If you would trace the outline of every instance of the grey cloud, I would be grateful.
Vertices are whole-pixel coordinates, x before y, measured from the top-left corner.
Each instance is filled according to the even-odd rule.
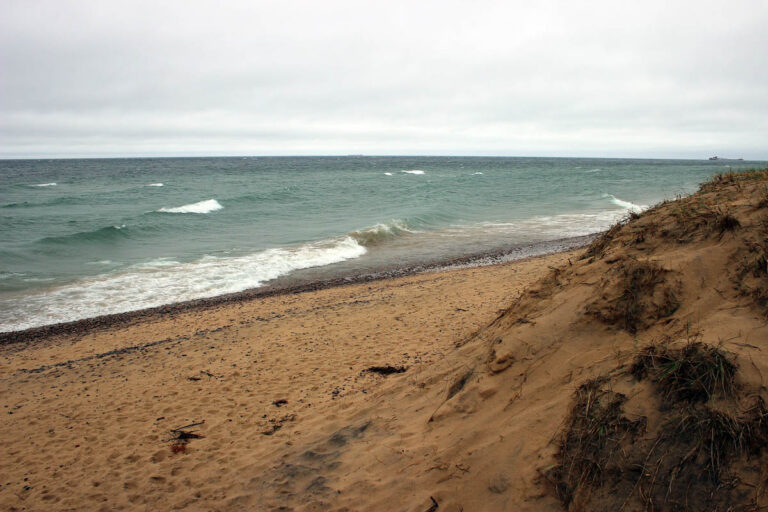
[[[532,2],[233,2],[141,2],[119,3],[76,0],[57,2],[0,0],[0,156],[71,155],[411,153],[706,157],[711,153],[768,159],[768,68],[766,61],[768,8],[762,1],[710,2]]]

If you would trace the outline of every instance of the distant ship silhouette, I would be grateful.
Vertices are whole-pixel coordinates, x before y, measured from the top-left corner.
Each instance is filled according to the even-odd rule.
[[[722,158],[717,156],[708,157],[710,161],[743,161],[743,158],[729,159],[731,158]]]

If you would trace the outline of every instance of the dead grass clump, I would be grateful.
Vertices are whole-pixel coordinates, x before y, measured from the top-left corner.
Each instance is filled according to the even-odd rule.
[[[642,351],[630,369],[631,374],[656,382],[655,390],[675,408],[673,412],[666,408],[657,411],[659,421],[648,421],[643,417],[630,421],[622,411],[633,403],[623,395],[608,390],[611,381],[605,377],[589,381],[578,389],[564,429],[558,438],[557,464],[543,473],[563,506],[570,510],[661,510],[688,511],[711,510],[758,510],[758,499],[765,494],[765,469],[768,465],[768,409],[761,398],[754,399],[750,407],[742,409],[733,382],[736,369],[729,356],[718,349],[696,342],[679,349],[649,347]],[[723,393],[716,409],[708,399],[724,388],[732,391]]]
[[[675,287],[668,282],[668,270],[654,262],[646,261],[628,260],[615,269],[603,283],[603,287],[606,293],[599,299],[588,306],[586,311],[605,323],[618,326],[632,333],[651,325],[654,321],[671,315],[681,306]]]
[[[758,201],[756,205],[756,209],[759,209],[768,207],[768,186],[764,186],[761,193]]]
[[[623,222],[618,222],[609,229],[598,236],[590,245],[581,257],[580,260],[599,257],[603,256],[607,247],[620,231],[623,226]]]
[[[745,426],[748,431],[746,433],[746,442],[745,447],[751,455],[759,454],[761,450],[765,449],[768,445],[768,408],[761,397],[757,397],[751,407],[746,410],[745,417],[749,420]]]
[[[568,418],[566,427],[559,439],[557,456],[560,463],[545,474],[545,478],[552,484],[559,500],[567,508],[571,502],[585,501],[591,489],[601,487],[609,476],[614,473],[622,452],[622,445],[631,443],[645,428],[645,418],[631,420],[624,416],[622,407],[626,400],[626,396],[603,389],[606,380],[598,378],[581,385],[575,393],[575,403]]]
[[[755,235],[745,241],[746,251],[741,251],[741,262],[738,267],[735,280],[737,290],[743,295],[751,297],[760,306],[765,309],[765,314],[768,315],[768,215],[760,220],[758,229],[752,230]]]
[[[684,440],[684,445],[692,447],[678,464],[683,464],[697,462],[708,474],[712,483],[719,484],[721,475],[726,464],[732,455],[739,453],[746,453],[747,441],[750,432],[749,425],[749,419],[743,420],[735,418],[724,412],[713,410],[708,407],[695,407],[685,410],[680,416],[668,421],[663,430],[662,435],[671,440]]]
[[[719,173],[712,177],[709,181],[702,184],[699,189],[700,192],[710,192],[732,185],[738,185],[743,182],[748,181],[764,179],[768,178],[768,169],[752,169],[743,171],[729,171],[725,173]]]
[[[766,431],[765,426],[767,415],[761,399],[756,405],[741,415],[734,416],[702,404],[682,408],[681,412],[662,424],[651,443],[650,439],[633,454],[636,464],[642,463],[642,469],[636,484],[636,495],[626,497],[641,502],[646,510],[751,510],[760,491],[734,471],[737,462],[745,463],[751,460],[756,461],[756,469],[765,464],[764,452]]]
[[[694,196],[689,198],[681,199],[675,202],[669,211],[669,222],[665,228],[661,230],[661,235],[666,238],[670,238],[680,243],[688,243],[694,240],[707,237],[714,233],[721,237],[727,232],[731,232],[741,227],[741,223],[728,209],[721,206],[709,204],[700,196]]]
[[[691,403],[707,401],[717,393],[725,397],[733,397],[735,393],[735,385],[734,380],[737,367],[730,356],[718,348],[698,342],[692,342],[679,349],[672,349],[652,345],[641,351],[630,368],[630,373],[640,381],[647,377],[654,382],[666,403],[686,402]]]
[[[739,220],[726,211],[717,211],[715,214],[715,218],[713,224],[713,228],[721,235],[729,231],[733,231],[742,226]]]
[[[731,185],[737,181],[737,173],[730,170],[727,172],[715,174],[710,180],[701,184],[699,190],[701,192],[709,192],[725,186]]]

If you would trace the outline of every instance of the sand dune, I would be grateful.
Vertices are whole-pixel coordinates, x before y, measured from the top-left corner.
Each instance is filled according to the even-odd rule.
[[[77,337],[50,337],[32,344],[14,343],[2,346],[3,437],[6,453],[0,465],[0,507],[9,510],[369,510],[447,511],[472,510],[721,510],[766,506],[768,415],[764,406],[768,371],[768,266],[768,172],[720,176],[694,196],[662,204],[611,229],[587,250],[490,267],[432,273],[163,315]],[[172,428],[205,421],[188,429],[203,437],[173,441]],[[383,375],[366,369],[388,365],[406,370]]]

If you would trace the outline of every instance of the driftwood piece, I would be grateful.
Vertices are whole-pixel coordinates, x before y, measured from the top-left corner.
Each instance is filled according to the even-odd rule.
[[[387,365],[385,366],[373,366],[363,370],[363,372],[374,373],[381,375],[388,375],[397,373],[401,373],[405,372],[408,368],[401,366],[393,366]]]
[[[204,419],[202,422],[197,422],[172,429],[170,429],[171,437],[170,441],[171,443],[171,451],[174,453],[182,453],[186,451],[186,446],[191,439],[200,439],[206,437],[200,434],[199,434],[192,430],[187,430],[193,427],[199,426],[205,423]]]

